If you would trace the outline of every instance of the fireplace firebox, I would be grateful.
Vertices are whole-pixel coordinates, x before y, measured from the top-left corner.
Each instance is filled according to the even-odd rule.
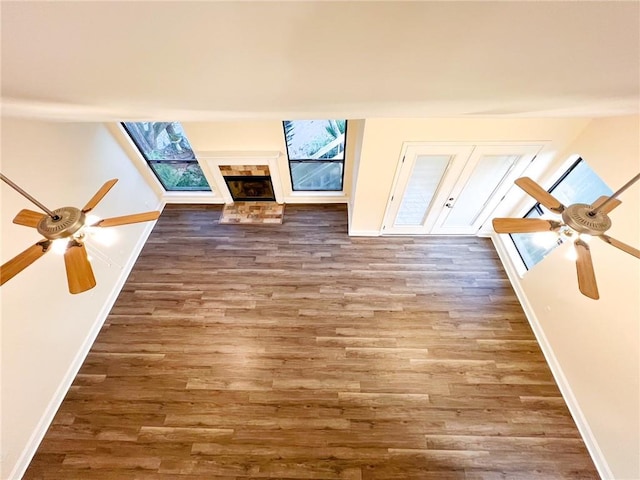
[[[276,201],[270,176],[223,176],[224,179],[234,201]]]

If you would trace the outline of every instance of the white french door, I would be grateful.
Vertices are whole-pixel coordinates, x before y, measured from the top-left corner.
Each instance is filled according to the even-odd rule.
[[[522,173],[542,147],[538,145],[449,145],[407,144],[403,151],[403,160],[399,165],[384,221],[383,234],[458,234],[471,235],[476,233],[513,183]]]
[[[428,234],[437,217],[435,211],[439,212],[448,192],[452,187],[451,180],[459,176],[466,160],[473,150],[473,146],[433,146],[429,148],[409,144],[404,152],[403,158],[396,174],[396,179],[385,217],[383,233],[388,234]]]

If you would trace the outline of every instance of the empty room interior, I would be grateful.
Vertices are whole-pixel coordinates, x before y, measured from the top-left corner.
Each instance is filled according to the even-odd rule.
[[[0,6],[2,116],[1,131],[1,479],[466,479],[639,479],[640,471],[640,2],[331,2],[95,2],[3,1]]]

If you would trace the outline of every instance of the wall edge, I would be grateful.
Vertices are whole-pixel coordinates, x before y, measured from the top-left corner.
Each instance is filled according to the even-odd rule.
[[[579,404],[557,358],[549,342],[521,284],[519,276],[498,234],[494,233],[486,235],[491,239],[509,280],[521,305],[549,367],[588,451],[602,479],[614,479],[614,476]]]
[[[54,418],[76,376],[87,356],[130,273],[155,225],[155,222],[150,223],[145,228],[128,259],[122,269],[118,280],[112,289],[85,340],[70,365],[64,377],[43,413],[36,427],[32,433],[26,445],[15,464],[7,479],[10,480],[19,479],[23,477]],[[162,211],[166,203],[160,200],[156,209]]]

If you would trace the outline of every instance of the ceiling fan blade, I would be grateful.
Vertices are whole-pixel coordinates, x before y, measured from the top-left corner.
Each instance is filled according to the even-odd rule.
[[[111,179],[104,184],[89,201],[83,208],[82,211],[86,213],[92,210],[102,199],[116,183],[117,183],[118,179]]]
[[[46,253],[50,244],[49,240],[43,240],[42,242],[36,243],[7,262],[0,267],[0,285],[11,279]]]
[[[84,244],[71,240],[64,254],[64,258],[68,282],[69,292],[73,294],[81,293],[95,287],[96,282],[92,268],[87,256],[86,250]]]
[[[560,226],[560,223],[553,221],[542,219],[516,218],[494,218],[492,222],[494,230],[498,233],[528,233],[550,231]]]
[[[615,239],[607,235],[604,234],[599,236],[605,242],[636,257],[636,258],[640,258],[640,250],[633,247]]]
[[[598,210],[606,214],[608,214],[622,203],[619,199],[612,199],[606,206],[606,207]],[[605,196],[600,196],[591,206],[595,209],[599,207],[607,201],[611,197]]]
[[[159,211],[151,211],[147,212],[122,216],[104,219],[98,222],[95,226],[104,227],[109,227],[122,225],[155,220],[160,216],[161,212]]]
[[[36,228],[38,224],[46,215],[42,213],[26,209],[22,209],[16,216],[13,220],[13,223],[20,225]]]
[[[548,209],[555,213],[561,213],[565,209],[564,205],[555,198],[529,177],[520,177],[514,183]]]
[[[577,254],[576,266],[579,288],[582,294],[593,299],[598,299],[599,295],[589,246],[581,240],[576,240],[574,243]]]

